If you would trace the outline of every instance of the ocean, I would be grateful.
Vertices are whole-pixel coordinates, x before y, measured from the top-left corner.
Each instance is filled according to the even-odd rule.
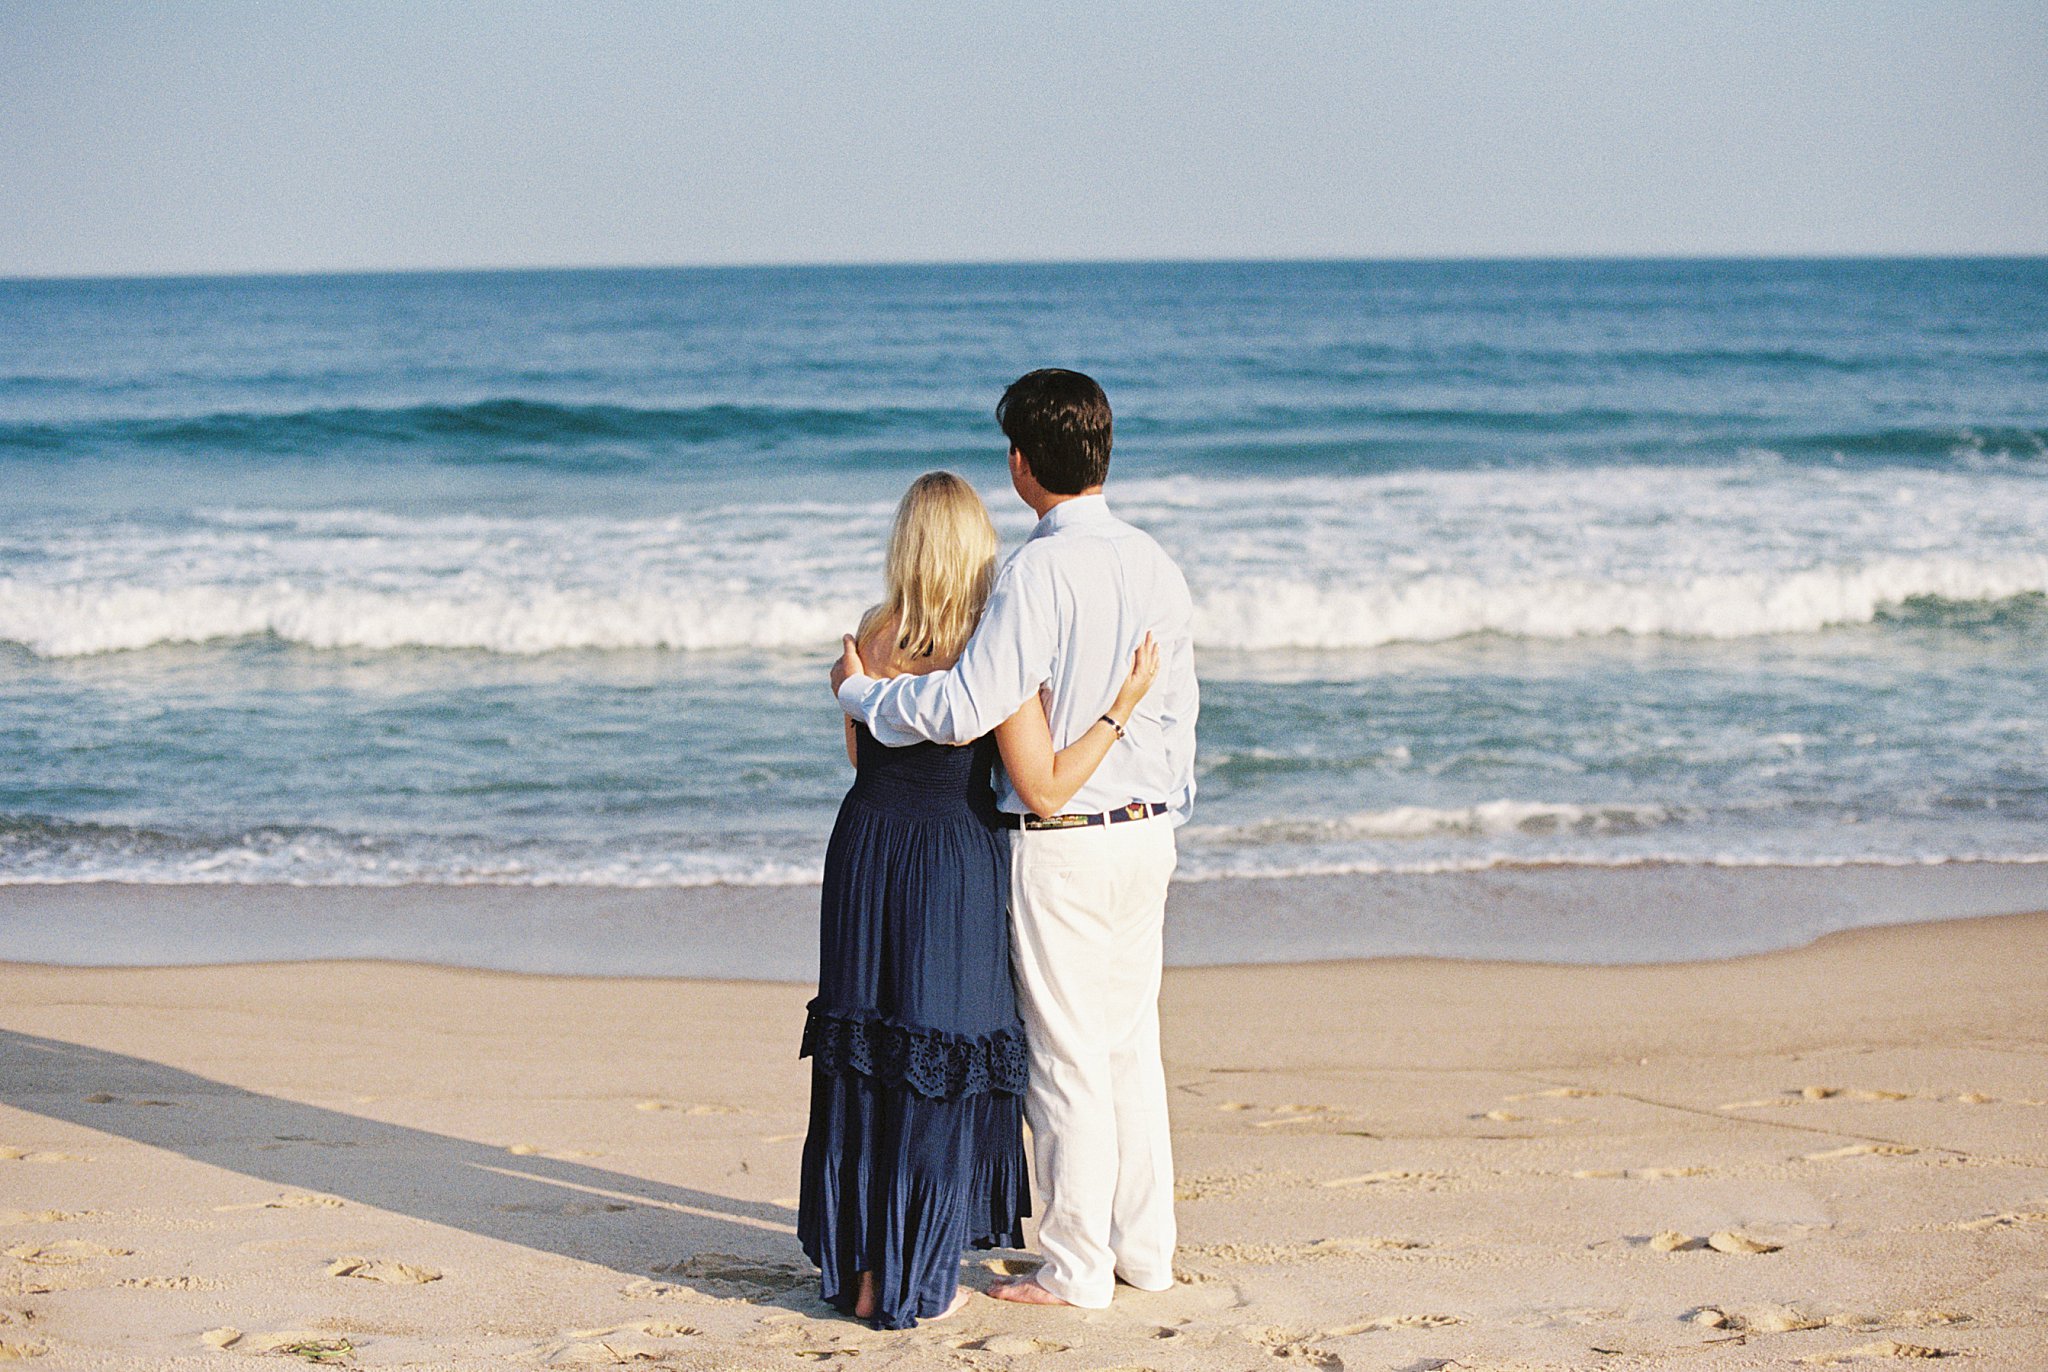
[[[0,283],[0,885],[796,887],[814,881],[847,771],[825,673],[837,637],[875,597],[892,505],[913,474],[945,466],[978,485],[1012,548],[1031,521],[1008,487],[993,405],[1007,381],[1036,365],[1076,366],[1102,380],[1117,414],[1110,501],[1182,561],[1195,596],[1202,701],[1197,812],[1182,832],[1180,881],[1584,869],[2048,864],[2048,260],[1142,264],[605,271]]]

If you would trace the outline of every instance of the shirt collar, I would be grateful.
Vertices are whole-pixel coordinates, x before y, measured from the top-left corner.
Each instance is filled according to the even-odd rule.
[[[1110,518],[1110,514],[1104,495],[1094,494],[1073,497],[1055,506],[1040,519],[1029,535],[1029,539],[1051,536],[1065,529]]]

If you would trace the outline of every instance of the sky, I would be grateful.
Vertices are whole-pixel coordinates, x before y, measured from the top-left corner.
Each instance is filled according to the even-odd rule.
[[[2048,253],[2048,4],[2041,0],[1524,0],[1520,3],[1309,0],[1094,0],[1084,4],[585,0],[551,3],[0,0],[0,277],[538,266],[1115,259]]]

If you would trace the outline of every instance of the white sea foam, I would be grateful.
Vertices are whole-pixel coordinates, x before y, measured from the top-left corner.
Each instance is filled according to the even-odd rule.
[[[1544,640],[1615,634],[1719,639],[1807,632],[1874,621],[1881,613],[1922,597],[1954,602],[1994,602],[2048,591],[2048,556],[2021,556],[1984,563],[1949,557],[1887,558],[1870,564],[1814,567],[1791,572],[1706,575],[1675,581],[1596,581],[1567,578],[1488,584],[1470,576],[1428,576],[1377,584],[1320,586],[1293,580],[1261,579],[1202,596],[1197,605],[1196,639],[1203,646],[1243,650],[1368,648],[1399,642],[1436,642],[1484,633]]]
[[[2048,592],[2048,482],[2031,475],[1916,471],[1837,472],[1756,463],[1713,470],[1620,468],[1253,480],[1191,477],[1123,482],[1114,489],[1118,509],[1155,534],[1185,565],[1196,601],[1196,641],[1218,650],[1344,650],[1490,634],[1550,640],[1613,634],[1723,639],[1864,624],[1916,598],[1977,605]],[[373,510],[220,511],[172,520],[52,521],[0,530],[0,638],[52,657],[261,636],[319,648],[441,648],[525,654],[582,649],[824,649],[876,594],[889,505],[800,502],[709,508],[655,516],[413,516]],[[1014,501],[994,501],[1000,527],[1013,546],[1029,523]]]
[[[311,648],[467,649],[519,655],[575,650],[821,650],[858,617],[863,599],[821,589],[813,598],[683,586],[608,594],[590,588],[514,587],[392,591],[353,586],[310,587],[285,581],[252,586],[112,584],[43,585],[0,577],[0,638],[53,658],[267,635]],[[1728,639],[1865,624],[1917,597],[1980,604],[2048,591],[2048,556],[1975,563],[1951,558],[1889,559],[1869,565],[1703,577],[1671,584],[1550,580],[1490,585],[1469,577],[1428,577],[1374,585],[1326,586],[1272,578],[1197,594],[1195,627],[1197,645],[1215,650],[1360,649],[1404,642],[1437,642],[1485,632],[1540,640],[1616,634]]]
[[[860,613],[860,602],[844,598],[802,603],[787,599],[756,600],[708,589],[608,596],[587,591],[545,590],[437,594],[346,588],[311,589],[286,583],[246,588],[212,586],[156,587],[139,585],[43,587],[0,579],[0,639],[17,642],[44,656],[63,657],[266,635],[312,648],[467,649],[516,654],[598,649],[816,648],[833,641]]]
[[[0,870],[0,887],[108,883],[178,886],[271,885],[315,887],[504,886],[523,888],[679,889],[715,886],[752,887],[816,886],[823,875],[819,859],[753,859],[707,854],[684,858],[618,856],[600,861],[535,862],[514,857],[437,863],[423,857],[351,862],[315,842],[271,849],[235,845],[174,859],[133,855],[76,853],[61,863],[14,864]],[[1588,850],[1543,854],[1492,852],[1428,859],[1341,857],[1303,859],[1270,849],[1209,850],[1198,846],[1184,852],[1173,880],[1183,883],[1359,876],[1442,876],[1514,869],[1681,867],[1713,869],[1881,867],[1896,868],[1975,864],[1994,866],[2048,866],[2048,852],[1962,851],[1908,854],[1871,850],[1832,855],[1665,851],[1619,854]]]
[[[1672,808],[1651,804],[1582,804],[1502,799],[1468,806],[1445,808],[1409,805],[1319,820],[1273,819],[1235,826],[1188,825],[1184,833],[1188,839],[1204,845],[1286,844],[1463,837],[1582,834],[1642,831],[1662,825],[1678,816]]]
[[[501,885],[529,887],[679,888],[716,885],[771,886],[818,884],[822,875],[822,839],[766,854],[625,842],[611,847],[567,843],[507,842],[422,835],[358,835],[326,830],[267,828],[223,836],[176,835],[111,826],[58,826],[40,832],[0,831],[0,886],[111,882],[160,885],[290,885],[294,886]]]
[[[1874,850],[1836,855],[1651,852],[1618,855],[1590,852],[1532,855],[1497,853],[1419,861],[1390,861],[1360,858],[1288,862],[1260,852],[1198,857],[1177,867],[1173,880],[1186,883],[1231,880],[1280,880],[1325,877],[1387,876],[1398,877],[1452,876],[1510,869],[1537,869],[1677,867],[1707,869],[1756,869],[1783,868],[1825,870],[1853,867],[1910,868],[1974,864],[1989,866],[2048,866],[2048,852],[2013,852],[1963,851],[1904,855]]]

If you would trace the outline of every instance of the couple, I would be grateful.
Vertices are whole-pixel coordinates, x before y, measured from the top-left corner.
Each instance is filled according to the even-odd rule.
[[[1020,1246],[1030,1200],[1021,1129],[1029,1116],[1044,1207],[1037,1236],[1046,1261],[1031,1277],[992,1286],[990,1296],[1028,1303],[1107,1307],[1117,1279],[1153,1291],[1173,1285],[1173,1181],[1157,1015],[1164,900],[1176,857],[1174,831],[1192,807],[1195,712],[1189,593],[1180,571],[1151,538],[1111,514],[1101,493],[1111,457],[1111,411],[1098,384],[1078,372],[1046,368],[1018,379],[997,405],[1015,491],[1040,517],[1026,544],[997,572],[995,530],[974,490],[950,472],[920,476],[901,503],[887,555],[885,599],[867,615],[832,672],[857,776],[840,809],[824,865],[819,996],[810,1004],[801,1053],[813,1059],[811,1114],[803,1159],[799,1235],[830,1304],[889,1329],[955,1313],[970,1297],[957,1280],[967,1247]]]

